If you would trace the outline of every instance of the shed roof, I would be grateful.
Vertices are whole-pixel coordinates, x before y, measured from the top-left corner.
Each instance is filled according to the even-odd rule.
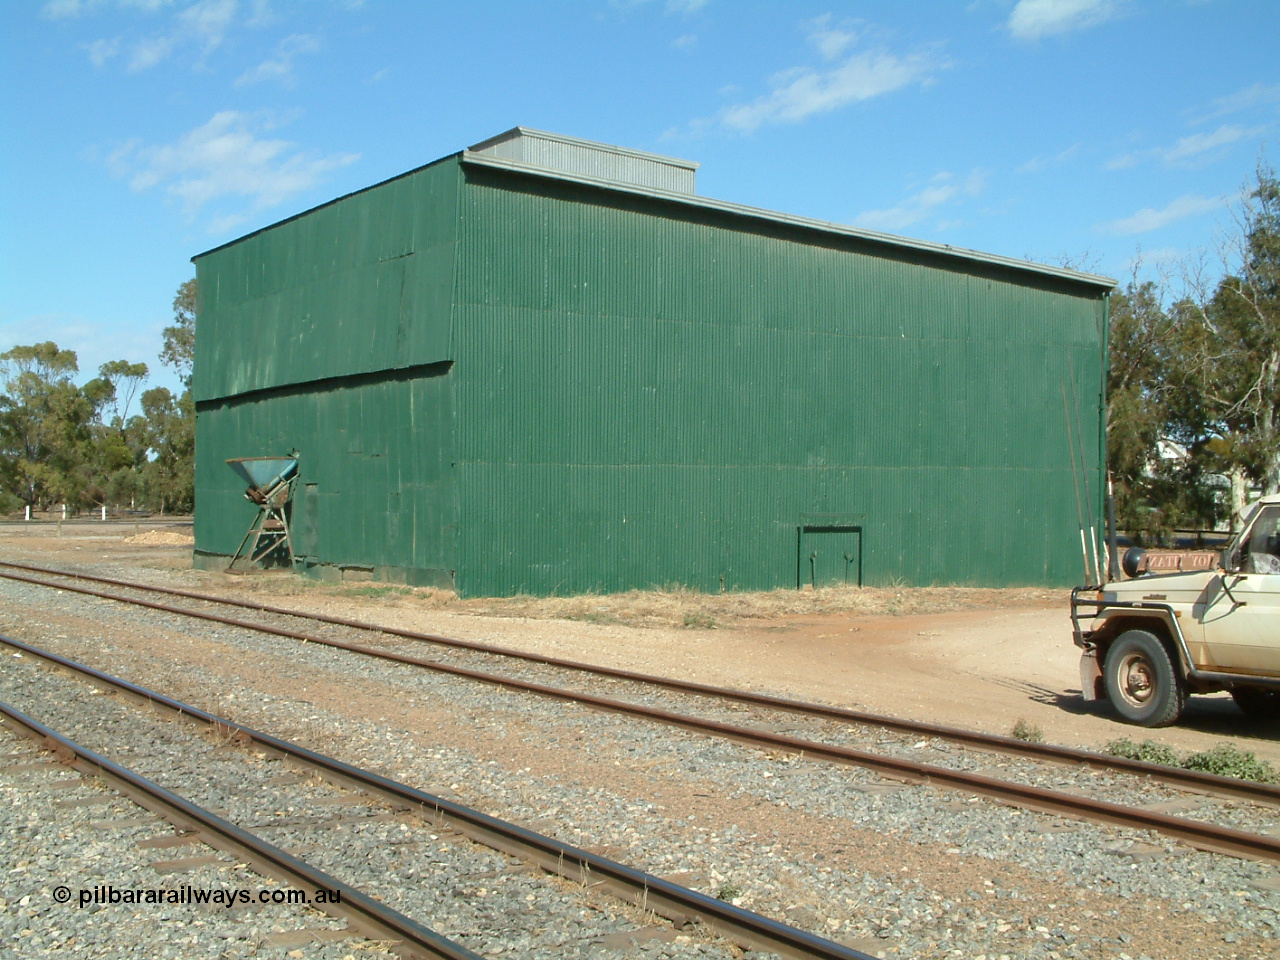
[[[424,166],[430,166],[452,157],[459,157],[463,164],[553,180],[580,184],[606,190],[658,199],[697,208],[839,236],[856,238],[891,247],[1052,277],[1089,286],[1104,292],[1117,285],[1114,278],[954,246],[916,239],[694,195],[691,180],[688,190],[672,190],[644,183],[589,175],[581,172],[582,166],[572,163],[577,169],[560,169],[498,154],[510,152],[493,148],[517,138],[530,138],[617,157],[660,165],[692,175],[698,163],[521,127],[515,128]],[[419,167],[398,176],[317,206],[195,255],[193,261],[259,233],[346,198],[423,169]]]
[[[608,190],[660,199],[695,207],[847,237],[853,237],[893,247],[909,249],[952,258],[1055,277],[1106,290],[1114,288],[1117,282],[1114,278],[923,240],[919,240],[861,228],[658,188],[594,177],[469,150],[462,151],[461,159],[464,164],[503,170],[543,178],[592,186]]]

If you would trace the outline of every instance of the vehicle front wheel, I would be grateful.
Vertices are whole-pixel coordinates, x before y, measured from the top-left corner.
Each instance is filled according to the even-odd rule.
[[[1166,726],[1175,722],[1181,714],[1185,701],[1185,691],[1167,649],[1154,634],[1144,630],[1130,630],[1120,635],[1108,650],[1104,668],[1104,681],[1110,702],[1126,721],[1150,727]]]
[[[1250,688],[1237,688],[1230,691],[1232,697],[1241,710],[1249,716],[1261,719],[1273,719],[1280,718],[1280,692]]]

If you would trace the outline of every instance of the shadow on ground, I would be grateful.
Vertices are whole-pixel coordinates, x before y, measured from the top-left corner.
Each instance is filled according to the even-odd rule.
[[[1212,735],[1280,742],[1280,719],[1260,719],[1246,716],[1227,695],[1191,696],[1176,727]],[[1085,701],[1078,689],[1056,690],[1042,685],[1019,680],[987,678],[1039,704],[1046,705],[1076,716],[1093,716],[1116,723],[1116,738],[1142,732],[1145,728],[1124,722],[1108,701]]]
[[[1191,697],[1176,725],[1179,728],[1219,736],[1280,742],[1280,720],[1262,720],[1246,716],[1229,698]],[[1091,715],[1116,722],[1117,737],[1126,736],[1126,731],[1139,732],[1148,729],[1124,722],[1108,701],[1085,701],[1078,690],[1059,692],[1044,690],[1030,698],[1072,714],[1083,716]]]

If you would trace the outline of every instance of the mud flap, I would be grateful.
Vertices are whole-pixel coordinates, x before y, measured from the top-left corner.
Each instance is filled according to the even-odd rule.
[[[1096,650],[1087,650],[1081,656],[1079,664],[1082,696],[1085,701],[1092,701],[1103,699],[1105,695],[1102,689],[1102,672],[1097,660]]]

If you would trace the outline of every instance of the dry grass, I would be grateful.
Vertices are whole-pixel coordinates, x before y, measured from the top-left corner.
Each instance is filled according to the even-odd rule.
[[[130,544],[171,546],[184,546],[194,544],[194,536],[171,531],[149,530],[145,532],[131,536],[124,537],[122,542]]]
[[[992,589],[949,587],[908,588],[904,587],[870,588],[833,587],[809,591],[786,589],[758,592],[706,594],[682,588],[635,590],[617,594],[567,597],[521,597],[457,601],[457,608],[473,613],[496,616],[581,620],[639,626],[710,628],[815,614],[840,613],[890,616],[946,612],[1056,599],[1056,595],[1043,589]]]
[[[564,597],[525,596],[460,599],[450,591],[379,584],[327,584],[290,577],[235,577],[237,587],[261,594],[367,599],[395,606],[446,609],[451,613],[540,620],[558,619],[643,627],[709,629],[762,623],[789,617],[836,613],[866,616],[903,616],[1061,601],[1061,593],[1041,588],[902,587],[832,587],[815,590],[776,589],[769,591],[708,594],[677,586],[608,594],[588,594]]]

